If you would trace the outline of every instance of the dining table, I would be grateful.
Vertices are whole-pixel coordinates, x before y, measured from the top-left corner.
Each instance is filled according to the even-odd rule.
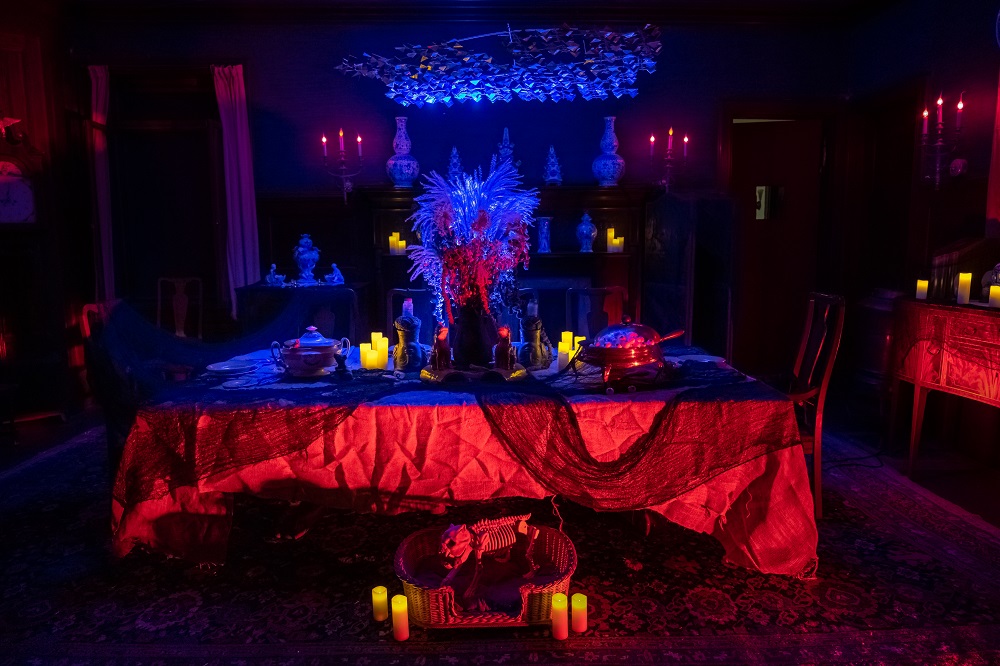
[[[351,511],[396,514],[411,511],[442,511],[448,507],[511,497],[539,499],[558,496],[600,511],[652,511],[683,527],[713,536],[723,547],[725,561],[760,572],[803,577],[812,575],[817,565],[817,533],[811,492],[794,406],[783,394],[695,347],[665,347],[666,374],[613,391],[600,382],[601,371],[578,363],[531,373],[522,381],[426,382],[414,374],[393,373],[391,353],[386,370],[361,370],[355,348],[342,370],[310,378],[289,378],[265,351],[236,358],[249,366],[245,372],[211,372],[166,389],[139,407],[114,481],[112,527],[114,552],[122,557],[138,546],[203,564],[225,562],[236,494],[317,504]]]

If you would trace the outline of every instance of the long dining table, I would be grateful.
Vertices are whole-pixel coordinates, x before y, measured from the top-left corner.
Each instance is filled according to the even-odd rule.
[[[356,511],[392,514],[511,497],[542,498],[557,495],[600,511],[647,510],[719,540],[730,563],[767,573],[803,576],[815,572],[817,537],[812,498],[793,405],[780,393],[694,348],[676,347],[665,350],[672,371],[666,380],[632,391],[606,392],[569,372],[546,371],[522,382],[435,385],[390,373],[354,370],[351,381],[339,373],[311,380],[290,379],[278,373],[262,352],[245,357],[258,362],[255,371],[236,377],[205,376],[170,389],[140,407],[126,443],[113,491],[113,545],[121,557],[138,545],[200,563],[224,563],[236,494],[307,502]]]

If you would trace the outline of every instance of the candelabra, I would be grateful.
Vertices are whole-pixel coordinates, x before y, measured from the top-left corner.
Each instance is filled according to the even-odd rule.
[[[935,190],[939,190],[945,161],[957,152],[961,135],[964,106],[964,92],[956,105],[956,112],[954,124],[950,138],[944,120],[944,100],[941,94],[936,101],[936,118],[933,133],[929,133],[929,111],[925,108],[922,113],[921,150],[922,175],[924,180],[933,182]],[[965,173],[968,167],[966,159],[956,157],[950,161],[948,169],[951,176],[958,176]]]
[[[359,134],[357,138],[358,152],[358,161],[356,170],[351,171],[347,164],[343,138],[343,130],[340,130],[339,155],[336,161],[336,166],[332,169],[328,166],[327,151],[327,139],[325,135],[321,139],[323,147],[323,167],[329,175],[338,180],[342,191],[344,204],[347,205],[347,194],[354,190],[352,178],[360,174],[363,168],[362,138]]]
[[[687,163],[689,138],[686,134],[683,138],[683,143],[682,158],[678,161],[673,146],[673,129],[668,130],[668,143],[666,152],[663,159],[662,176],[658,179],[654,180],[654,184],[664,188],[665,192],[670,192],[671,184],[675,183],[676,177],[685,170]],[[654,152],[655,140],[655,136],[650,135],[650,157],[655,169]]]

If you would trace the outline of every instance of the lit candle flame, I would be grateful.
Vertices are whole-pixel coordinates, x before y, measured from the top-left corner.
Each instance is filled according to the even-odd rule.
[[[938,106],[942,106],[943,104],[943,97],[941,96],[940,95],[936,102]]]
[[[924,118],[928,118],[929,116],[929,111],[926,109],[925,109],[922,114],[923,119]]]
[[[321,139],[322,143],[325,144],[327,143],[327,138],[324,133]]]
[[[654,143],[655,141],[655,136],[653,135],[651,135],[649,141],[650,139],[650,143]]]
[[[686,134],[683,139],[684,143],[688,143],[689,142],[689,138]]]
[[[668,131],[668,135],[671,136],[673,136],[674,132],[672,128],[672,126]]]

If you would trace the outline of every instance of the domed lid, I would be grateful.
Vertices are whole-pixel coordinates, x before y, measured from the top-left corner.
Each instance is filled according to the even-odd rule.
[[[632,323],[631,317],[623,316],[621,324],[614,324],[602,330],[594,339],[593,343],[596,347],[607,348],[632,348],[653,345],[661,341],[661,337],[652,327],[645,325]]]
[[[298,339],[298,346],[303,347],[328,347],[333,345],[338,341],[324,337],[315,326],[309,326],[306,330],[307,332]]]

